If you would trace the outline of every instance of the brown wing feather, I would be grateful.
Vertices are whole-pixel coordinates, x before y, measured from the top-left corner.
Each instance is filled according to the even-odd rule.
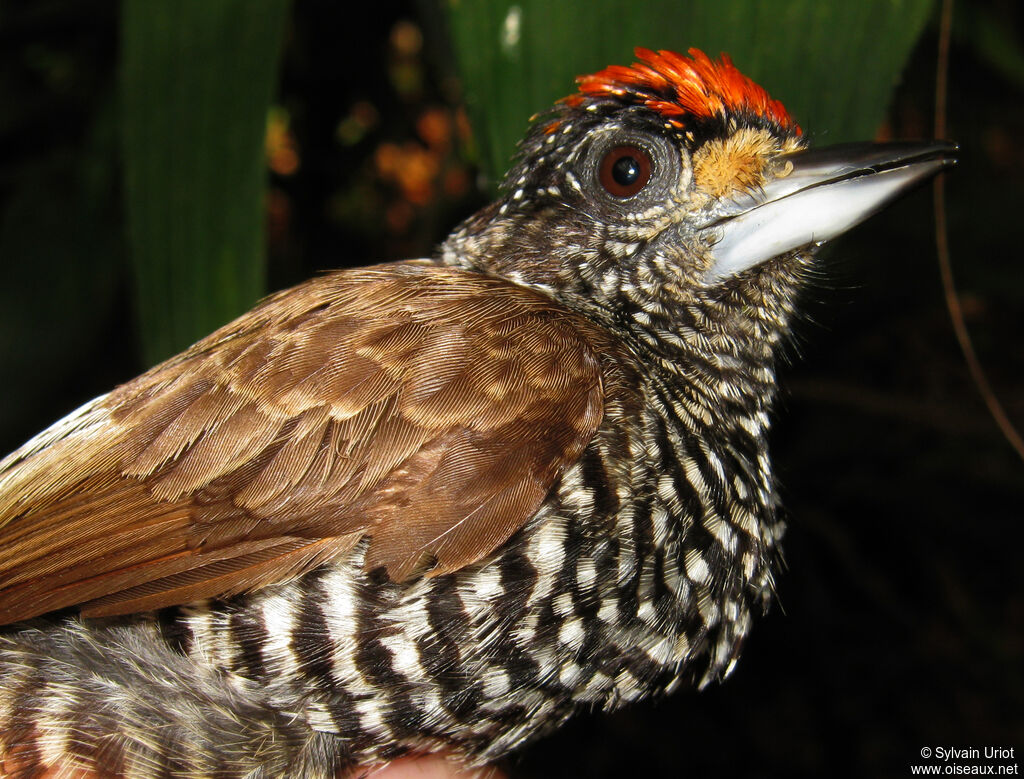
[[[93,614],[116,614],[244,591],[294,576],[348,552],[367,535],[366,568],[384,567],[393,579],[449,572],[478,561],[510,537],[538,508],[560,473],[582,453],[603,415],[602,368],[588,339],[594,327],[543,297],[495,278],[414,263],[336,273],[279,294],[183,353],[77,412],[0,463],[0,624],[74,604]]]

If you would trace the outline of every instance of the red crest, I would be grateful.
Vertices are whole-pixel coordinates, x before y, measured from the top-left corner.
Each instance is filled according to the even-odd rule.
[[[636,48],[635,55],[639,61],[630,66],[610,66],[596,73],[578,78],[579,92],[565,99],[568,105],[576,107],[593,98],[607,97],[630,101],[652,109],[677,126],[682,125],[681,116],[690,115],[699,118],[712,118],[729,114],[752,114],[798,134],[802,132],[781,103],[771,98],[766,90],[739,71],[725,53],[717,63],[698,49],[690,48],[688,57],[666,50],[656,52],[643,48]]]

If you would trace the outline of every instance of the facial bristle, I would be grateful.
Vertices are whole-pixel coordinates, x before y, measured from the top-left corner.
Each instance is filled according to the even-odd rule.
[[[686,125],[686,118],[711,119],[722,116],[754,116],[773,123],[782,129],[801,135],[800,129],[781,102],[770,97],[766,90],[739,71],[725,53],[716,63],[699,49],[691,48],[687,57],[665,50],[656,52],[643,48],[636,48],[635,55],[639,61],[630,66],[610,66],[596,73],[578,78],[579,92],[565,99],[565,103],[575,108],[591,100],[606,98],[629,101],[657,112],[676,125]]]

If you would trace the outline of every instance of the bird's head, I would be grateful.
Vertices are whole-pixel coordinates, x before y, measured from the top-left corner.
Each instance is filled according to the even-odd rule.
[[[782,105],[723,56],[718,62],[694,48],[686,55],[637,49],[638,62],[628,67],[614,66],[578,79],[579,91],[536,118],[504,183],[502,199],[469,221],[446,245],[448,257],[470,258],[468,264],[547,291],[568,305],[622,321],[625,315],[648,325],[655,319],[678,320],[679,311],[703,311],[726,327],[735,328],[738,317],[761,336],[786,329],[794,291],[804,276],[816,247],[871,215],[902,191],[951,164],[951,146],[944,144],[865,144],[808,151],[800,128]]]

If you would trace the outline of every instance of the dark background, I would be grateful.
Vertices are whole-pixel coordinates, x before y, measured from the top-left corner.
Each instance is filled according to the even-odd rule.
[[[939,283],[930,192],[921,190],[826,249],[820,282],[806,294],[807,317],[797,327],[774,432],[774,453],[789,525],[778,603],[756,628],[734,676],[725,683],[610,715],[587,715],[506,762],[513,777],[604,776],[639,773],[672,776],[908,776],[923,747],[1010,747],[1024,749],[1024,586],[1022,582],[1024,466],[990,420],[958,350]],[[116,119],[117,5],[97,0],[9,0],[0,5],[0,367],[0,450],[7,451],[80,403],[139,373],[122,234]],[[443,51],[419,23],[414,3],[367,3],[357,24],[344,3],[298,1],[294,8],[268,157],[273,185],[268,199],[269,287],[279,289],[321,269],[426,255],[457,221],[481,204],[459,92]],[[967,322],[996,392],[1018,425],[1024,424],[1024,259],[1021,252],[1024,193],[1024,89],[1010,71],[994,67],[981,38],[957,30],[950,60],[949,136],[962,144],[961,164],[946,181],[953,260]],[[916,47],[881,137],[929,137],[937,45],[934,24]],[[973,3],[1011,32],[1020,52],[1024,18],[1017,3]]]

